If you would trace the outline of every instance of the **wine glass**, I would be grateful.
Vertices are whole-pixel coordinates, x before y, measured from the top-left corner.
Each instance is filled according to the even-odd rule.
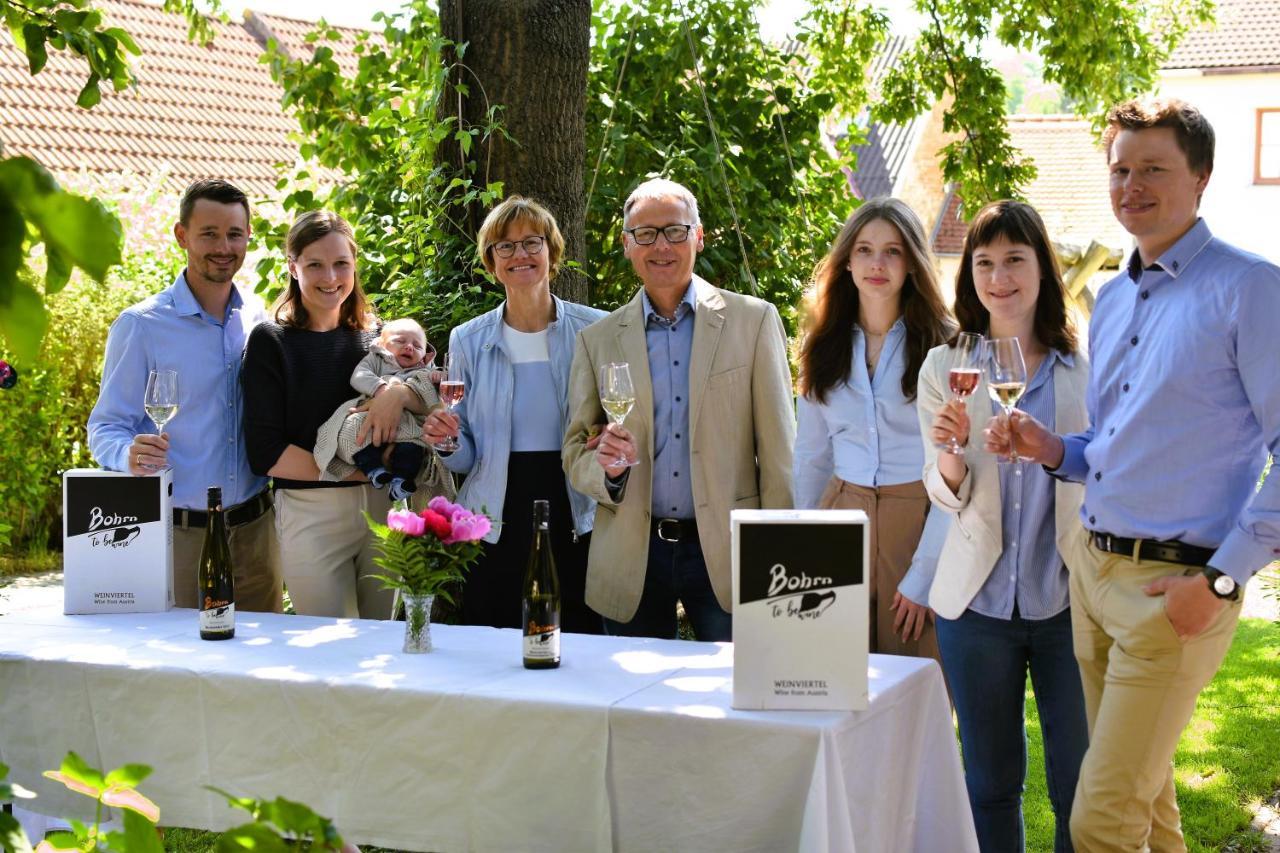
[[[959,332],[953,348],[952,363],[949,373],[949,387],[955,399],[964,399],[970,396],[976,388],[980,377],[984,346],[984,339],[982,335],[969,332]],[[953,435],[946,442],[945,449],[953,455],[964,455],[965,449]]]
[[[599,389],[601,405],[611,423],[620,425],[632,409],[635,399],[634,390],[628,364],[624,362],[604,364],[600,369],[600,382]],[[632,466],[638,463],[619,457],[611,466]]]
[[[450,349],[445,355],[443,368],[446,376],[441,380],[439,390],[440,398],[448,411],[453,411],[464,398],[465,390],[464,365],[461,353]],[[442,441],[434,445],[435,450],[449,452],[458,450],[459,446],[456,439],[452,436],[446,436]]]
[[[144,396],[144,409],[147,415],[155,424],[159,434],[163,434],[166,424],[176,416],[179,406],[178,371],[170,369],[152,369],[149,375]]]
[[[1003,407],[1006,422],[1010,428],[1010,452],[1007,458],[1009,462],[1021,462],[1016,450],[1015,441],[1010,418],[1012,411],[1025,390],[1027,382],[1027,372],[1019,340],[1014,337],[994,339],[988,342],[989,359],[987,364],[989,393],[992,399]]]

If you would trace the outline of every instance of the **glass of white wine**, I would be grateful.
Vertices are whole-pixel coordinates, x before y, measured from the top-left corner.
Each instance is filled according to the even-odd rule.
[[[601,404],[610,423],[621,425],[634,406],[635,394],[628,363],[616,362],[603,365],[600,369],[600,380],[599,391]],[[638,461],[620,458],[611,463],[611,466],[634,466]]]
[[[1027,382],[1027,372],[1019,340],[1015,337],[988,340],[987,347],[989,357],[987,365],[988,377],[988,387],[991,398],[1003,408],[1006,421],[1010,426],[1010,452],[1006,461],[1013,462],[1022,461],[1017,453],[1015,439],[1010,420],[1012,411],[1025,390]]]
[[[155,369],[150,371],[145,391],[144,402],[144,409],[147,415],[155,424],[159,434],[163,434],[166,424],[176,416],[179,408],[179,391],[177,370],[169,369]]]

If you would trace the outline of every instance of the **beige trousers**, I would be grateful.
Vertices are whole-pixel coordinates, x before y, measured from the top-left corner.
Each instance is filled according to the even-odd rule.
[[[269,509],[258,518],[246,524],[228,528],[228,536],[233,568],[233,578],[236,609],[242,612],[282,612],[282,578],[274,512]],[[198,603],[198,567],[206,528],[175,525],[173,529],[173,558],[176,607],[195,608]]]
[[[1074,649],[1081,672],[1091,741],[1081,769],[1070,822],[1073,845],[1079,853],[1102,851],[1185,851],[1175,795],[1172,760],[1180,735],[1192,716],[1199,692],[1213,677],[1229,649],[1240,612],[1240,602],[1229,602],[1206,631],[1188,640],[1179,639],[1164,611],[1164,596],[1146,596],[1141,587],[1159,577],[1199,572],[1198,568],[1107,553],[1095,548],[1080,536],[1069,559]]]
[[[922,482],[917,482],[874,488],[859,486],[833,476],[818,503],[820,509],[860,509],[868,515],[870,536],[869,551],[871,564],[867,571],[870,603],[870,652],[911,656],[930,657],[940,662],[933,622],[928,622],[919,640],[904,642],[893,629],[895,612],[890,609],[899,584],[909,568],[922,534],[930,502]]]
[[[374,519],[385,522],[390,501],[385,491],[366,485],[346,487],[277,490],[275,494],[275,511],[281,551],[284,582],[296,612],[301,615],[388,619],[391,614],[393,591],[382,588],[382,582],[369,576],[383,571],[373,562],[376,551],[373,538],[361,513],[368,512]]]

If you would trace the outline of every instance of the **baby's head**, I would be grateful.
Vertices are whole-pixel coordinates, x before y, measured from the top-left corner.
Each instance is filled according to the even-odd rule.
[[[426,339],[424,330],[415,320],[406,318],[393,320],[385,324],[382,328],[379,340],[380,345],[393,355],[400,367],[405,369],[424,365],[424,359],[426,351]]]

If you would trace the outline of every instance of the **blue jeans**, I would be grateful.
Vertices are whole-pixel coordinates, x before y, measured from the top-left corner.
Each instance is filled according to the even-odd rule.
[[[1071,851],[1069,819],[1080,766],[1088,744],[1087,720],[1080,677],[1073,651],[1070,609],[1045,620],[1023,620],[1015,609],[1011,620],[991,618],[967,609],[957,620],[935,619],[942,664],[955,703],[964,760],[966,785],[982,853],[1003,853],[1024,850],[1025,838],[1021,805],[1027,762],[1024,705],[1026,678],[1029,669],[1043,735],[1047,787],[1056,822],[1055,852]]]
[[[605,618],[605,631],[611,635],[674,639],[677,635],[676,602],[682,602],[697,639],[701,641],[730,641],[732,637],[732,616],[720,607],[710,582],[699,541],[695,539],[671,543],[651,534],[646,575],[641,601],[636,613],[629,622],[623,623]]]

